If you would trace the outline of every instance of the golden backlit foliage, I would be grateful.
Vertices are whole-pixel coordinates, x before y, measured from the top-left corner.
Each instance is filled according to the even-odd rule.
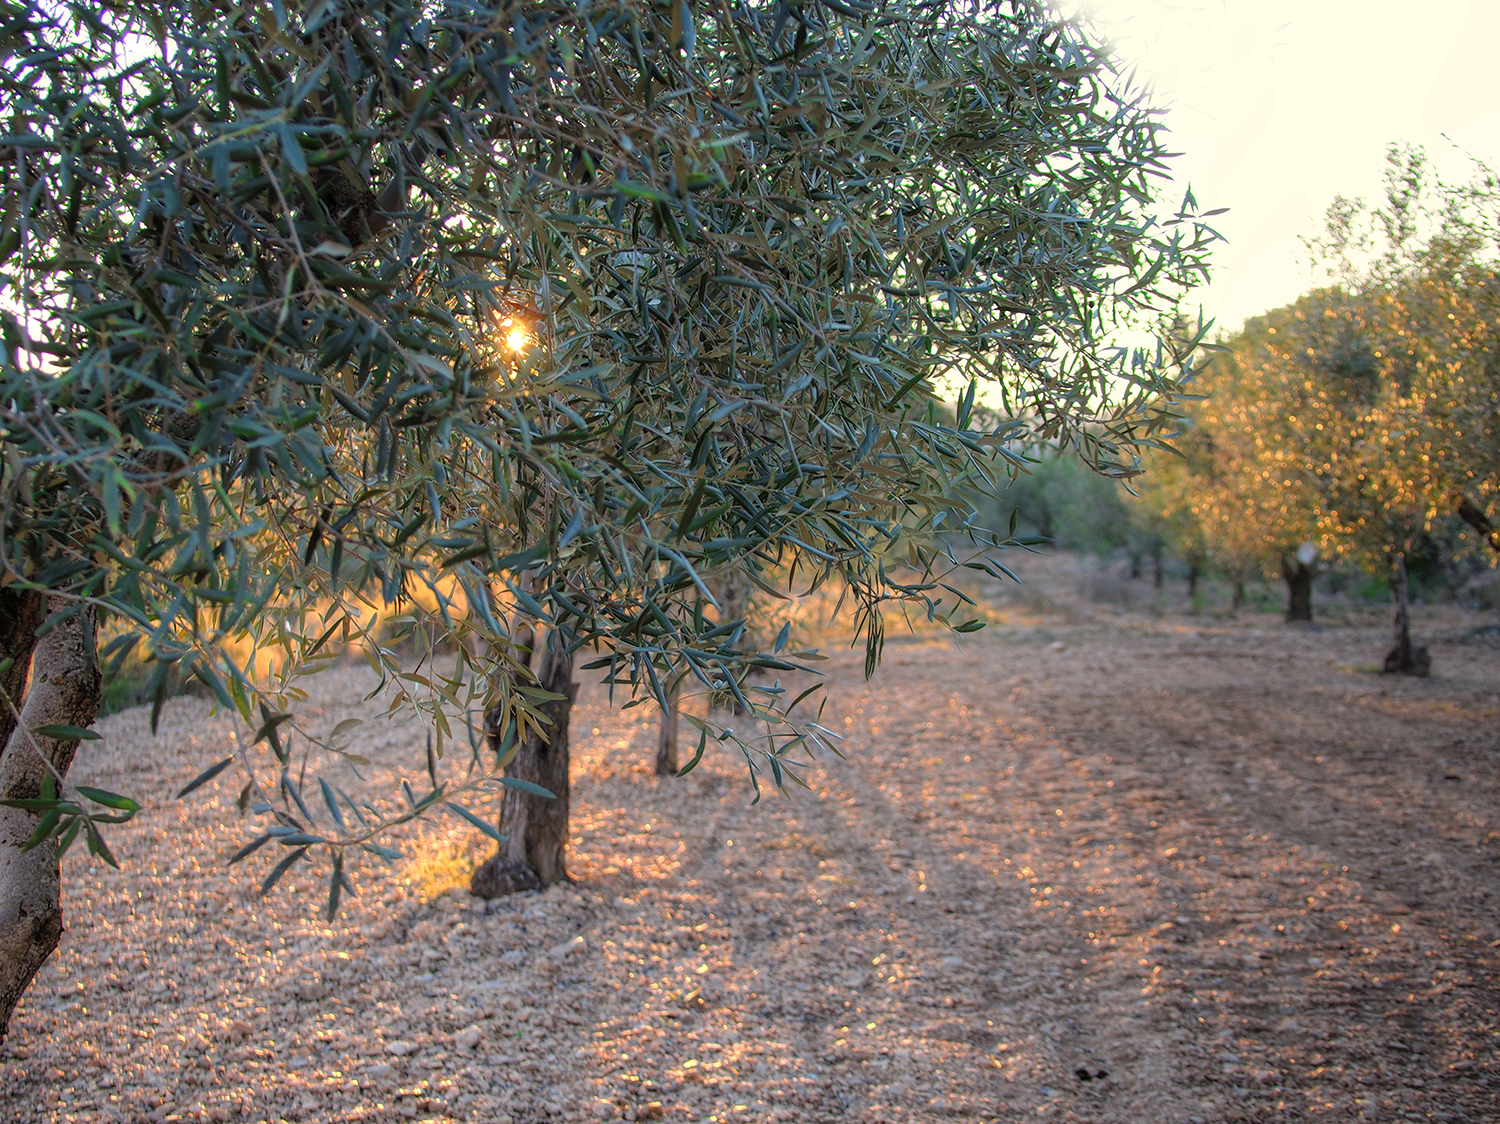
[[[1393,151],[1388,199],[1361,231],[1359,205],[1340,201],[1330,212],[1329,237],[1311,246],[1337,265],[1329,270],[1338,282],[1247,322],[1197,380],[1200,400],[1189,405],[1179,456],[1157,455],[1143,484],[1141,502],[1185,558],[1205,553],[1231,573],[1257,563],[1268,570],[1305,540],[1322,551],[1377,571],[1452,514],[1463,498],[1489,509],[1500,481],[1500,276],[1495,269],[1491,208],[1493,180],[1451,189],[1428,179],[1420,153]],[[1384,250],[1358,266],[1349,263],[1354,251],[1380,241]]]

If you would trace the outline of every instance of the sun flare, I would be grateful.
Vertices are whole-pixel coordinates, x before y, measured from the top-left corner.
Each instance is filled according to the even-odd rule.
[[[525,351],[531,343],[531,337],[524,324],[517,320],[508,320],[503,324],[505,345],[510,351],[518,354]]]

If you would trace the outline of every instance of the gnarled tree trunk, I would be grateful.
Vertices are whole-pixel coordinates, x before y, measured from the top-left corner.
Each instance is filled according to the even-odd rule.
[[[1312,609],[1312,586],[1315,575],[1314,567],[1293,554],[1283,554],[1281,561],[1282,573],[1288,588],[1288,603],[1285,615],[1286,622],[1311,622],[1313,618]]]
[[[1430,655],[1426,646],[1413,646],[1410,634],[1408,577],[1403,553],[1397,553],[1392,561],[1390,582],[1393,602],[1393,645],[1385,657],[1383,668],[1385,673],[1398,673],[1424,677],[1430,674]]]
[[[4,657],[15,660],[2,678],[10,703],[2,703],[9,727],[0,774],[0,796],[6,799],[36,799],[49,771],[65,777],[79,742],[27,733],[39,726],[55,724],[86,728],[96,720],[101,694],[92,612],[79,612],[37,640],[34,634],[44,615],[40,595],[5,593],[0,600],[0,611],[17,613],[0,621],[0,642],[8,646]],[[62,931],[59,862],[55,845],[49,840],[27,852],[21,849],[40,824],[40,813],[0,806],[0,1040],[23,992],[58,944]],[[24,665],[32,666],[31,683],[20,706],[19,729],[10,704],[19,702],[26,680]],[[49,607],[55,611],[66,604],[54,601]]]
[[[509,837],[493,856],[476,870],[469,889],[477,896],[491,898],[567,880],[565,857],[570,809],[569,770],[569,724],[578,685],[572,679],[573,655],[565,650],[566,640],[555,630],[549,630],[537,673],[540,688],[564,697],[541,704],[538,709],[551,722],[544,734],[528,733],[505,775],[539,785],[555,795],[552,800],[507,787],[500,820],[500,830]],[[490,730],[492,747],[498,752],[501,733]]]

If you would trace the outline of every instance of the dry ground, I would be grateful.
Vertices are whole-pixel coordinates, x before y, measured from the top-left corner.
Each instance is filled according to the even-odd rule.
[[[994,627],[966,639],[893,638],[872,684],[851,655],[834,659],[832,719],[846,730],[849,761],[825,761],[808,792],[751,805],[742,769],[724,753],[684,780],[658,781],[645,768],[654,733],[650,714],[612,711],[600,690],[585,689],[576,719],[574,886],[484,906],[453,894],[422,905],[398,872],[366,877],[333,926],[316,920],[324,888],[308,873],[257,899],[266,851],[227,872],[222,860],[249,835],[226,786],[177,804],[167,795],[220,753],[229,729],[192,698],[175,702],[155,740],[137,711],[106,720],[79,777],[150,798],[149,815],[113,836],[124,872],[68,857],[64,944],[18,1012],[0,1062],[0,1120],[568,1121],[657,1118],[682,1121],[1500,1120],[1500,906],[1494,879],[1500,852],[1500,647],[1457,610],[1418,610],[1437,670],[1429,681],[1379,677],[1383,621],[1354,611],[1322,630],[1288,630],[1269,613],[1232,620],[1151,610],[1149,589],[1033,564],[1027,591],[992,604]],[[366,673],[352,666],[330,673],[311,710],[326,724],[362,712]],[[384,731],[377,750],[421,749],[421,730]]]

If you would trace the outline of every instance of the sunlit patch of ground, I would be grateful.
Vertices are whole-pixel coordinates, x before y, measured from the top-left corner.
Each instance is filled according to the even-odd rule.
[[[865,684],[858,652],[834,658],[828,722],[845,732],[848,761],[826,760],[809,774],[813,790],[751,806],[742,763],[722,752],[680,781],[650,775],[655,729],[649,706],[621,713],[588,686],[575,716],[573,886],[487,905],[438,890],[459,881],[484,847],[441,826],[406,841],[408,862],[364,871],[334,924],[320,919],[327,883],[299,867],[264,901],[255,892],[276,856],[265,851],[229,871],[222,863],[249,835],[228,784],[179,803],[168,796],[221,753],[229,728],[192,698],[173,701],[157,739],[138,710],[110,718],[80,764],[80,779],[151,798],[148,816],[112,836],[123,873],[71,854],[66,863],[68,935],[14,1020],[0,1072],[0,1120],[477,1121],[981,1121],[1490,1120],[1499,1118],[1496,861],[1500,859],[1500,652],[1454,609],[1416,611],[1436,669],[1432,680],[1391,679],[1355,669],[1381,656],[1385,613],[1345,606],[1341,626],[1287,631],[1273,613],[1187,616],[1184,595],[1081,564],[1026,571],[1027,589],[986,595],[992,628],[957,642],[923,629],[903,640],[892,626],[883,669]],[[326,725],[360,713],[368,673],[353,666],[329,672],[309,708]],[[423,730],[372,726],[362,732],[369,757],[423,759]]]

